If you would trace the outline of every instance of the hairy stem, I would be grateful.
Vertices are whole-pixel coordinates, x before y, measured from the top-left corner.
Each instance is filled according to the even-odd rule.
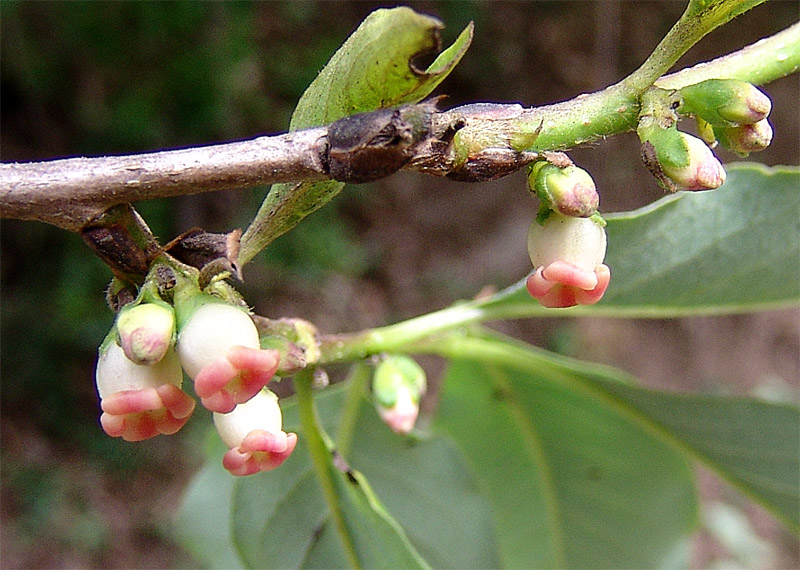
[[[767,0],[704,0],[702,1],[690,1],[686,10],[678,22],[674,25],[639,69],[634,72],[622,82],[628,88],[637,93],[641,93],[649,87],[675,64],[679,58],[708,33],[736,16]]]

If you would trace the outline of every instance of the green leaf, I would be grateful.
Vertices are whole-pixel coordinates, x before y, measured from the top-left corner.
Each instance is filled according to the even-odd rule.
[[[524,281],[476,305],[505,318],[510,316],[595,315],[637,317],[665,317],[757,311],[800,302],[800,167],[767,167],[749,162],[728,166],[728,179],[720,189],[703,192],[682,192],[665,197],[651,205],[631,212],[607,215],[608,251],[606,262],[612,273],[611,283],[605,296],[597,305],[557,311],[543,309],[525,290]]]
[[[302,96],[292,118],[290,129],[295,130],[328,124],[347,115],[421,101],[450,73],[469,47],[472,35],[472,23],[463,31],[451,47],[446,50],[425,70],[417,69],[412,61],[419,55],[439,49],[440,41],[439,35],[443,25],[438,19],[416,13],[408,7],[381,9],[371,13],[335,54]]]
[[[800,433],[800,409],[792,406],[742,398],[724,398],[708,396],[654,392],[597,377],[592,379],[600,387],[637,411],[684,446],[698,459],[755,500],[762,504],[796,532],[800,532],[800,451],[797,446]]]
[[[405,529],[411,542],[430,565],[436,568],[496,568],[498,561],[488,503],[467,468],[463,457],[451,441],[440,436],[416,441],[398,436],[390,431],[379,419],[365,398],[355,429],[356,436],[351,453],[351,463],[356,466],[367,476],[386,507]]]
[[[227,450],[214,429],[210,429],[206,451],[206,464],[194,477],[185,492],[176,518],[173,532],[180,542],[204,567],[237,570],[244,567],[231,541],[231,503],[235,479],[222,466],[221,457]]]
[[[542,366],[543,356],[534,357],[527,348],[492,339],[453,337],[446,353],[453,359],[446,375],[436,429],[445,431],[457,441],[492,503],[503,567],[546,568],[605,568],[664,567],[674,564],[684,549],[688,532],[697,518],[693,476],[684,455],[661,439],[643,419],[595,390],[578,372]]]
[[[473,26],[467,26],[451,47],[441,53],[426,70],[417,69],[412,62],[416,56],[439,49],[442,23],[437,19],[419,14],[406,7],[377,10],[369,15],[333,56],[302,96],[293,114],[289,130],[320,126],[353,114],[420,101],[430,94],[447,76],[461,59],[471,43]],[[275,239],[295,226],[301,219],[325,204],[341,191],[345,184],[335,181],[273,185],[255,218],[242,237],[239,261],[244,264]]]
[[[453,335],[442,337],[427,349],[453,359],[442,397],[438,426],[454,436],[472,460],[475,473],[488,482],[506,564],[522,563],[526,558],[543,566],[654,566],[662,556],[670,557],[670,540],[678,540],[690,520],[685,486],[691,479],[680,466],[688,458],[696,459],[767,508],[796,532],[800,530],[800,455],[798,451],[800,408],[753,399],[662,392],[639,387],[624,372],[569,359],[491,333],[477,333],[473,336]],[[672,523],[659,526],[660,534],[639,537],[637,533],[660,521]],[[540,515],[538,520],[516,513],[515,502]],[[520,553],[521,533],[536,547]],[[674,489],[662,476],[672,468],[676,474]],[[583,523],[601,519],[606,527],[601,531]],[[620,550],[606,544],[602,531],[612,535]],[[654,505],[658,497],[679,497]],[[478,418],[468,418],[465,409],[474,411]],[[513,501],[507,497],[514,489],[518,493]],[[604,559],[592,559],[600,549]],[[498,486],[498,480],[508,481],[507,487]]]
[[[348,456],[355,482],[339,469],[329,466],[344,517],[360,561],[364,567],[412,567],[424,564],[398,537],[404,533],[425,559],[436,566],[485,568],[496,566],[488,507],[465,467],[461,456],[450,442],[440,437],[422,441],[413,441],[398,437],[381,423],[367,398],[362,397],[357,410],[356,425]],[[233,513],[235,542],[247,566],[256,568],[345,567],[350,565],[312,468],[305,441],[302,437],[294,453],[279,469],[237,480],[234,494]],[[344,386],[338,385],[319,394],[315,399],[322,423],[330,429],[338,425],[344,399]],[[282,403],[287,431],[299,430],[296,402],[291,399]],[[367,478],[374,486],[374,492],[368,487]],[[396,524],[386,512],[396,516]]]
[[[685,309],[726,312],[761,309],[800,301],[800,167],[769,168],[754,164],[739,164],[728,168],[728,181],[717,191],[686,193],[661,200],[652,207],[612,217],[608,224],[609,241],[614,244],[606,261],[612,269],[612,284],[604,301],[621,308],[648,306],[663,310]]]

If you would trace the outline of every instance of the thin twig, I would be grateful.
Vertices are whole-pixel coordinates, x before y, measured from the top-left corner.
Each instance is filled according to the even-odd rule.
[[[61,159],[41,162],[0,164],[0,217],[42,221],[77,232],[112,206],[144,200],[283,182],[321,181],[329,178],[327,126],[217,145],[124,156]],[[553,105],[523,109],[520,105],[487,104],[469,105],[433,115],[434,130],[447,131],[442,126],[461,125],[452,144],[444,145],[434,136],[431,144],[418,144],[404,168],[464,180],[479,180],[506,175],[537,157],[536,151],[559,150],[633,129],[638,111],[638,96],[623,81],[604,90]],[[674,89],[714,77],[733,77],[759,84],[796,72],[800,66],[800,23],[732,54],[659,79],[655,85]]]
[[[322,160],[324,138],[327,132],[324,127],[273,136],[264,136],[249,140],[216,145],[123,156],[108,156],[92,158],[71,158],[40,162],[0,164],[0,211],[2,217],[44,221],[75,232],[114,205],[142,200],[300,180],[323,180],[327,178]]]

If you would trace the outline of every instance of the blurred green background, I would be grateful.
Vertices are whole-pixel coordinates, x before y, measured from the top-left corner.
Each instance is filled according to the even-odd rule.
[[[242,139],[285,130],[295,102],[329,57],[378,2],[4,2],[0,3],[1,66],[0,159],[5,162],[146,151]],[[183,432],[133,445],[106,437],[99,428],[93,369],[96,348],[113,322],[102,296],[111,274],[74,235],[40,223],[3,220],[0,227],[2,315],[0,322],[2,481],[0,564],[3,568],[110,567],[190,567],[196,563],[170,539],[169,522],[184,486],[200,462],[200,447],[210,417],[199,410]],[[390,323],[476,294],[483,286],[503,287],[530,270],[524,236],[533,214],[520,173],[495,182],[467,185],[402,172],[380,183],[351,187],[248,265],[241,291],[260,314],[309,318],[327,333]],[[442,18],[447,45],[471,19],[477,25],[473,47],[437,93],[447,94],[446,106],[479,100],[546,104],[604,87],[635,69],[682,12],[683,2],[608,1],[590,2],[408,2],[413,8]],[[798,369],[796,311],[763,316],[640,322],[539,320],[502,325],[505,331],[545,346],[622,366],[656,386],[747,394],[764,389],[795,394]],[[149,202],[136,205],[163,242],[194,226],[221,232],[246,225],[267,190],[263,188]],[[636,208],[663,195],[639,161],[636,136],[629,135],[573,151],[571,156],[597,179],[603,211]],[[772,1],[710,36],[682,60],[682,66],[717,56],[787,27],[797,19],[796,1]],[[774,103],[775,144],[755,159],[770,164],[798,163],[798,76],[767,86]],[[774,543],[775,568],[798,555],[768,518],[749,512],[759,533]],[[729,555],[707,540],[694,555],[698,567]]]

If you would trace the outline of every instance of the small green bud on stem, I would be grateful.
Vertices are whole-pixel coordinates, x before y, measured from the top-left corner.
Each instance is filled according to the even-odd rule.
[[[542,161],[536,163],[531,167],[528,177],[529,188],[537,194],[542,201],[544,206],[556,211],[565,216],[586,218],[592,216],[597,210],[599,203],[599,198],[594,181],[588,172],[574,165],[570,165],[562,168],[548,162]]]
[[[771,101],[768,96],[752,84],[742,81],[731,79],[712,79],[682,88],[679,93],[681,97],[681,103],[677,110],[681,114],[699,117],[715,126],[732,126],[756,123],[766,118],[771,110]]]
[[[375,370],[372,387],[377,410],[384,422],[395,432],[401,434],[409,433],[415,424],[419,411],[419,403],[421,396],[426,392],[427,382],[425,372],[416,361],[405,355],[390,355],[381,360]]]
[[[647,167],[665,189],[672,191],[679,189],[690,190],[712,189],[721,186],[726,177],[724,169],[709,148],[701,139],[680,131],[674,126],[667,128],[661,128],[651,125],[644,126],[640,125],[638,132],[642,145],[642,157]]]

